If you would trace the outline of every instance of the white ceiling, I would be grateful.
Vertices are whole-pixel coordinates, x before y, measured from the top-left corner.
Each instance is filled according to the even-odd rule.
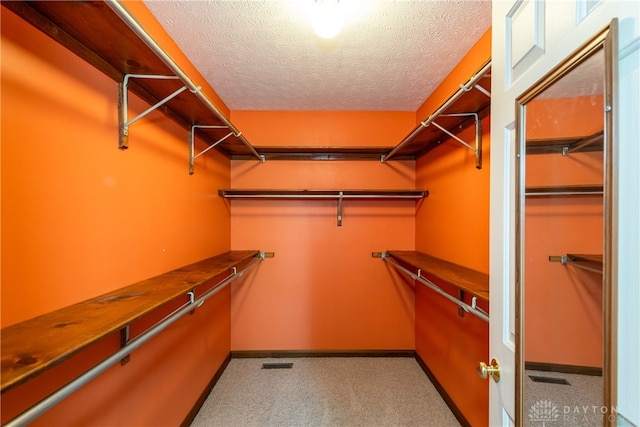
[[[340,0],[342,7],[352,6],[352,13],[348,16],[341,32],[334,40],[324,40],[314,34],[306,7],[316,0],[217,0],[201,1],[179,0],[144,0],[147,6],[195,66],[232,110],[349,111],[415,111],[491,25],[491,0],[403,1],[381,0]]]

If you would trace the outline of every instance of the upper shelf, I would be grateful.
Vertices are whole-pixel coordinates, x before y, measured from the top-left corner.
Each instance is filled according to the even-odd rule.
[[[485,301],[489,301],[489,276],[486,274],[419,252],[411,251],[387,251],[388,255],[396,259],[401,263],[407,266],[417,274],[420,270],[427,278],[448,283],[464,291]]]
[[[481,169],[482,149],[482,135],[481,120],[490,114],[490,77],[491,61],[489,61],[465,83],[461,84],[459,89],[444,103],[425,120],[419,125],[385,156],[384,160],[388,160],[394,156],[406,156],[417,158],[425,154],[447,140],[453,138],[476,153],[476,167]],[[474,124],[476,128],[475,147],[458,138],[456,134]]]
[[[123,6],[116,0],[93,1],[3,1],[1,5],[15,13],[122,85],[121,98],[131,91],[162,112],[190,132],[189,167],[192,174],[194,160],[209,148],[196,155],[193,145],[193,134],[197,133],[205,142],[231,159],[318,160],[365,160],[416,159],[451,137],[476,153],[476,167],[481,168],[481,120],[490,113],[490,80],[488,76],[490,61],[431,115],[394,147],[253,147],[240,132],[201,91]],[[126,100],[119,99],[120,117],[120,148],[127,148],[128,122]],[[476,125],[476,142],[474,147],[456,136],[462,129]],[[145,78],[138,76],[154,76]]]
[[[318,146],[314,147],[302,146],[261,146],[255,148],[265,160],[376,160],[380,161],[383,157],[391,151],[393,147],[352,147]],[[251,155],[232,155],[233,160],[252,159]],[[414,160],[416,156],[397,156],[396,160]]]
[[[128,85],[128,89],[152,105],[185,86],[189,88],[157,108],[190,132],[193,125],[220,126],[216,128],[198,129],[198,133],[209,145],[214,144],[233,132],[232,136],[219,143],[215,148],[228,156],[241,155],[259,157],[256,151],[241,134],[204,94],[199,91],[188,78],[174,68],[175,63],[171,64],[152,47],[155,42],[145,33],[148,38],[140,35],[144,30],[138,26],[138,33],[130,25],[135,26],[135,21],[127,23],[121,15],[127,13],[118,2],[88,1],[3,1],[1,5],[11,10],[36,27],[116,81],[122,83],[126,74],[161,76],[177,76],[181,79],[132,79]]]

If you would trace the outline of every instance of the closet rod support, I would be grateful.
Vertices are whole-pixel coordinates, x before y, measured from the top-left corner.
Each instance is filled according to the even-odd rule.
[[[466,312],[468,312],[468,311],[464,306],[460,305],[458,307],[458,316],[460,317],[464,317]],[[464,301],[464,292],[462,289],[458,289],[458,298],[460,301]]]
[[[477,152],[477,149],[472,146],[445,128],[439,125],[435,122],[430,123],[452,138],[466,147],[475,152]]]
[[[491,98],[491,93],[483,87],[479,85],[477,85],[473,87],[488,97]]]
[[[194,174],[194,167],[195,159],[199,157],[219,144],[231,136],[239,136],[232,131],[225,136],[209,146],[199,153],[195,155],[195,132],[197,128],[212,129],[228,129],[228,126],[212,125],[214,126],[204,125],[192,125],[191,129],[189,133],[189,140],[188,144],[189,150],[189,174]]]
[[[472,146],[444,128],[439,125],[434,121],[430,123],[437,127],[446,134],[474,152],[476,163],[476,168],[481,170],[482,164],[482,158],[481,154],[482,146],[482,126],[478,113],[451,113],[449,114],[441,114],[440,117],[471,117],[474,119],[475,129],[475,147]]]
[[[337,203],[337,224],[338,226],[342,226],[343,202],[343,193],[344,192],[340,191],[338,196]]]
[[[129,80],[133,78],[163,80],[175,80],[180,79],[176,76],[156,75],[126,74],[122,83],[118,85],[119,89],[118,103],[120,136],[119,137],[119,148],[124,149],[128,148],[129,126],[166,103],[187,89],[187,86],[183,86],[130,120],[128,116],[128,90]],[[199,88],[194,89],[199,91]]]
[[[127,346],[129,344],[130,340],[130,325],[126,325],[123,329],[120,330],[120,347],[123,348]],[[130,354],[128,354],[123,357],[120,361],[121,366],[123,366],[129,362],[130,360]]]

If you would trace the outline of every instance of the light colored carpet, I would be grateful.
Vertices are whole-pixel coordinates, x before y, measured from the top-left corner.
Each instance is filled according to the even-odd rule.
[[[574,427],[603,426],[603,381],[603,377],[542,371],[525,370],[524,427],[530,427],[546,425],[555,427],[576,426]],[[530,379],[529,375],[566,379],[570,385],[535,382]]]
[[[380,358],[332,357],[328,358],[255,359],[232,359],[193,422],[193,427],[216,426],[241,427],[260,426],[429,426],[443,427],[460,425],[414,358],[400,357]],[[289,369],[261,369],[263,363],[278,363],[293,362],[293,367]]]

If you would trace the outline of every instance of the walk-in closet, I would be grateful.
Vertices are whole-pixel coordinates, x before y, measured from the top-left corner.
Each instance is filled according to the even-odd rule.
[[[637,112],[638,11],[628,2],[483,1],[280,0],[272,1],[97,0],[93,1],[1,1],[1,186],[2,226],[1,421],[2,426],[167,426],[404,425],[408,426],[569,425],[637,425],[638,376],[631,363],[638,353],[635,275],[638,226],[628,218],[639,198],[628,189],[637,177],[633,111]],[[330,27],[320,28],[322,17],[330,17]]]

